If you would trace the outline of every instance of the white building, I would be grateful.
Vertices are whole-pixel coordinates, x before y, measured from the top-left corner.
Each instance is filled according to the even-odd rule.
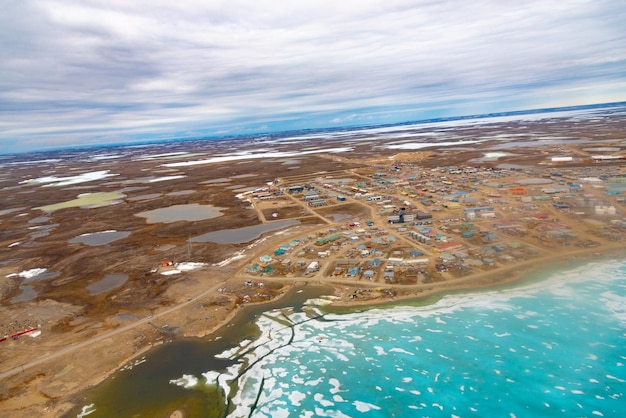
[[[320,265],[318,261],[312,261],[307,267],[307,273],[313,273],[319,271],[320,267]]]

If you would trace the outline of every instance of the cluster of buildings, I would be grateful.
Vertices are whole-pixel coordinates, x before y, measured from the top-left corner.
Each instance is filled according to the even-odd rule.
[[[619,240],[626,238],[626,222],[622,192],[626,198],[626,177],[615,167],[553,169],[549,167],[531,168],[519,170],[472,167],[442,167],[431,169],[399,164],[389,169],[373,171],[366,169],[310,179],[307,183],[283,186],[275,184],[270,192],[274,197],[287,192],[311,208],[334,205],[339,213],[343,204],[358,204],[369,208],[373,219],[346,222],[281,246],[248,268],[250,274],[275,274],[305,277],[312,274],[335,279],[362,280],[384,283],[426,283],[483,270],[518,261],[527,260],[555,247],[564,246],[592,247],[599,244],[598,239]]]

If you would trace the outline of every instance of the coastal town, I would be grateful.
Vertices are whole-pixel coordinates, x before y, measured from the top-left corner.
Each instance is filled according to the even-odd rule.
[[[352,170],[327,173],[313,179],[282,178],[241,196],[253,205],[261,217],[284,219],[292,214],[332,219],[326,227],[306,236],[284,242],[270,253],[262,254],[245,268],[246,275],[260,278],[291,277],[309,280],[313,278],[378,288],[388,286],[394,289],[453,280],[561,251],[596,248],[606,243],[623,241],[626,231],[623,191],[626,187],[621,167],[596,165],[593,170],[587,167],[563,167],[559,158],[543,167],[528,169],[456,166],[427,169],[399,162],[369,170]],[[352,292],[350,298],[372,297],[370,293]],[[385,289],[385,294],[396,293]]]
[[[0,287],[3,303],[0,330],[3,399],[0,409],[23,417],[40,410],[53,410],[57,415],[75,410],[77,401],[68,397],[100,383],[113,374],[137,367],[153,347],[191,338],[211,338],[237,316],[274,302],[290,304],[289,296],[312,289],[323,289],[325,307],[348,309],[436,297],[451,292],[508,286],[534,269],[579,260],[623,256],[626,245],[626,171],[624,161],[623,117],[615,115],[599,120],[561,117],[531,122],[491,121],[483,126],[398,127],[350,133],[356,138],[373,136],[377,140],[360,142],[342,132],[338,138],[280,139],[265,138],[254,141],[198,141],[138,148],[38,155],[25,162],[3,159],[5,171],[0,177],[5,208],[0,211],[1,244]],[[82,361],[94,365],[89,372],[75,366]],[[494,139],[503,131],[510,132],[510,139]],[[438,139],[421,141],[424,134]],[[566,136],[579,139],[554,140]]]

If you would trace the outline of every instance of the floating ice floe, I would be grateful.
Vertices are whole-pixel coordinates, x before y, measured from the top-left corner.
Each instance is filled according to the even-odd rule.
[[[195,386],[198,384],[198,380],[195,376],[186,374],[185,374],[180,378],[176,379],[172,379],[168,382],[171,384],[175,384],[175,385],[183,387],[187,389]]]
[[[131,370],[135,367],[146,362],[147,361],[145,356],[144,355],[141,359],[137,359],[126,364],[120,369],[120,371]]]
[[[95,412],[96,411],[95,406],[93,403],[92,404],[86,405],[82,407],[81,411],[77,416],[77,418],[82,418],[91,414]]]
[[[205,382],[206,385],[213,385],[218,384],[218,380],[220,375],[221,374],[215,371],[209,371],[202,374],[206,381]]]
[[[382,409],[380,407],[373,404],[357,400],[353,402],[353,404],[356,408],[358,411],[363,413],[368,412],[372,410],[378,410]]]

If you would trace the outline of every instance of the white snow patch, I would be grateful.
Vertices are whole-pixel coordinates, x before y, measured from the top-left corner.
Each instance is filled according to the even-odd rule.
[[[158,182],[167,181],[184,178],[187,176],[183,175],[173,175],[171,176],[167,176],[150,179],[148,182],[150,183],[154,183]]]
[[[439,142],[423,143],[411,142],[405,143],[388,145],[384,148],[392,149],[409,150],[415,150],[430,147],[458,146],[460,146],[483,142],[479,140],[470,140],[468,141],[457,141]]]
[[[81,183],[94,181],[118,175],[119,174],[110,174],[110,170],[101,170],[103,171],[90,172],[68,177],[47,176],[23,181],[19,184],[40,184],[44,187],[54,187],[72,185]]]
[[[38,276],[46,272],[48,270],[45,268],[36,268],[34,269],[26,270],[19,273],[13,273],[6,276],[7,277],[19,277],[23,278],[28,279]]]
[[[181,271],[189,271],[198,269],[203,267],[207,265],[205,263],[197,262],[182,262],[177,264],[176,263],[176,268]]]
[[[179,162],[163,164],[166,167],[178,167],[191,166],[214,163],[232,161],[251,159],[261,159],[285,157],[292,157],[320,153],[340,153],[352,151],[354,149],[350,147],[340,147],[336,148],[329,148],[298,152],[281,152],[279,151],[269,152],[238,154],[236,153],[223,155],[201,160]]]

